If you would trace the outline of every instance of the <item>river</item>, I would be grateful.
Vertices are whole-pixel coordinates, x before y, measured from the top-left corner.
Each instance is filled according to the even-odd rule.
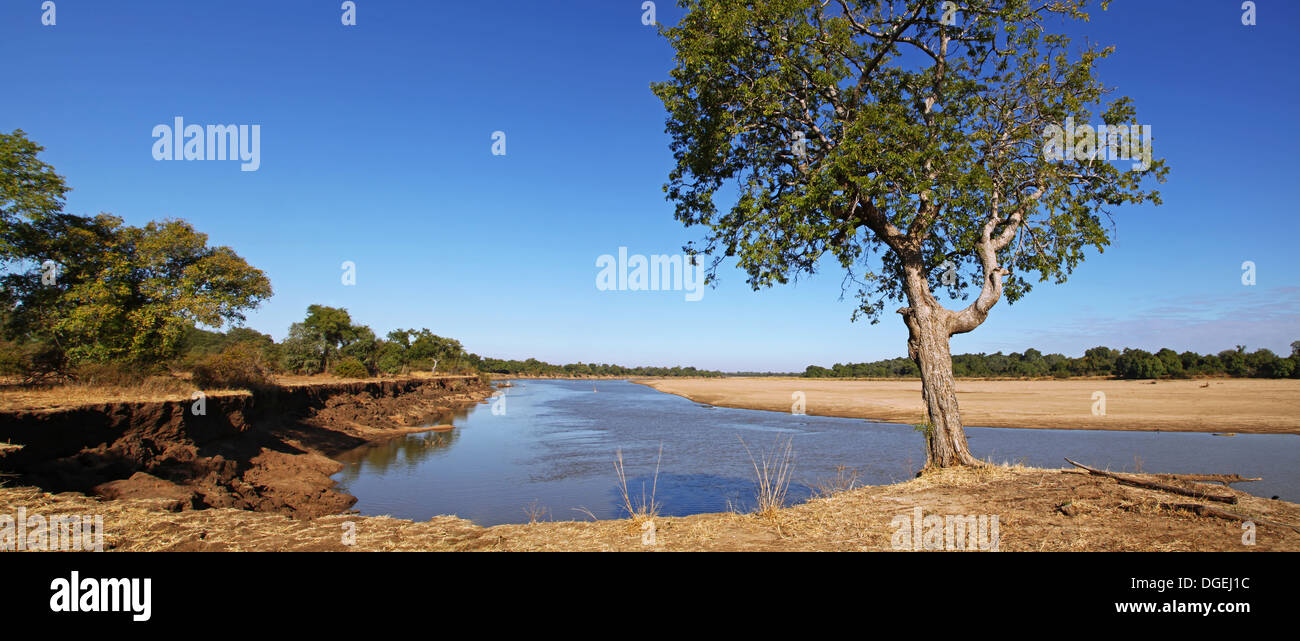
[[[756,466],[766,455],[776,460],[788,442],[793,469],[788,498],[792,502],[806,500],[818,487],[836,479],[855,478],[858,484],[886,484],[911,478],[925,461],[922,436],[908,425],[705,406],[628,381],[515,380],[504,392],[504,403],[478,405],[442,419],[457,426],[452,431],[419,433],[362,447],[337,457],[346,467],[335,477],[343,490],[359,498],[355,508],[364,514],[420,520],[451,513],[485,526],[542,520],[577,520],[626,517],[615,467],[616,452],[622,451],[629,491],[635,500],[653,491],[664,515],[673,516],[753,508]],[[1063,457],[1114,471],[1236,473],[1265,480],[1235,486],[1261,496],[1300,497],[1300,478],[1295,435],[1241,434],[1230,438],[1201,433],[989,428],[967,427],[968,440],[975,455],[986,460],[1055,468],[1066,466]],[[662,446],[657,483],[654,469]]]

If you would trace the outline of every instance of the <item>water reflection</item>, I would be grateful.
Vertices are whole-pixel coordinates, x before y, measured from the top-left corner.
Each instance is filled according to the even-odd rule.
[[[345,483],[355,480],[365,473],[384,474],[397,467],[414,468],[435,455],[445,453],[459,437],[457,429],[420,432],[370,444],[344,453],[334,458],[345,465],[336,480]],[[445,412],[435,415],[428,426],[454,425],[456,421],[466,419],[473,408]]]

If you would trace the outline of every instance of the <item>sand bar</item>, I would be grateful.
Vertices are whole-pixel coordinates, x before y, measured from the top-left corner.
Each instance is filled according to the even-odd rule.
[[[1182,431],[1246,433],[1300,433],[1300,379],[1230,379],[1143,381],[1096,379],[1063,380],[957,380],[958,398],[964,424],[968,426],[1035,428]],[[679,395],[700,403],[726,407],[791,412],[793,394],[804,392],[807,414],[867,419],[885,422],[917,424],[924,420],[919,380],[858,380],[779,378],[668,378],[637,380],[662,392]],[[1096,392],[1105,394],[1105,415],[1093,415]]]

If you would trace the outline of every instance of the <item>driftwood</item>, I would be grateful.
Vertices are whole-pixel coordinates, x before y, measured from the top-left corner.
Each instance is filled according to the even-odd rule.
[[[1220,495],[1171,485],[1157,481],[1138,478],[1132,475],[1114,473],[1100,470],[1075,462],[1067,457],[1065,460],[1075,466],[1094,474],[1114,479],[1122,483],[1153,490],[1162,491],[1195,498],[1199,498],[1232,504],[1237,503],[1237,497],[1233,495]]]
[[[1217,482],[1227,486],[1231,483],[1260,481],[1262,478],[1254,478],[1242,477],[1236,474],[1152,474],[1151,476],[1166,480],[1181,480],[1199,482]]]
[[[1209,516],[1231,520],[1248,521],[1260,524],[1289,529],[1300,533],[1300,526],[1249,516],[1207,505],[1183,503],[1160,503],[1161,507],[1172,509],[1184,510],[1193,512],[1200,516]]]

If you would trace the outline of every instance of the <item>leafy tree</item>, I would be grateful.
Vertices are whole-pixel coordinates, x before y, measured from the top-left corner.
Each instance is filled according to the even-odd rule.
[[[1162,360],[1148,352],[1138,349],[1125,349],[1116,360],[1115,367],[1117,375],[1123,378],[1141,379],[1146,378],[1156,379],[1166,375],[1166,371]]]
[[[1245,357],[1247,371],[1250,376],[1271,378],[1277,376],[1280,360],[1276,354],[1270,350],[1266,349],[1259,349]]]
[[[727,0],[681,0],[687,12],[678,26],[663,30],[677,54],[670,80],[653,85],[669,114],[667,126],[676,163],[665,187],[679,221],[708,228],[703,243],[687,245],[687,252],[712,256],[706,279],[715,283],[722,260],[734,257],[755,290],[815,272],[825,258],[835,261],[860,288],[858,312],[875,322],[889,300],[907,301],[899,311],[909,331],[908,354],[922,374],[922,393],[933,435],[928,441],[931,465],[978,464],[969,451],[957,405],[949,337],[976,329],[1003,295],[1013,302],[1030,291],[1033,280],[1063,282],[1091,246],[1101,251],[1110,241],[1105,219],[1117,205],[1159,200],[1157,193],[1142,191],[1143,177],[1163,179],[1166,169],[1158,159],[1139,172],[1087,159],[1056,161],[1044,157],[1044,132],[1067,121],[1090,122],[1095,107],[1106,124],[1136,124],[1136,112],[1127,97],[1101,104],[1108,93],[1093,68],[1114,49],[1075,45],[1046,26],[1070,19],[1086,20],[1085,0],[958,0],[959,24],[946,24],[935,1],[802,0],[744,3]],[[964,300],[971,286],[979,293],[965,309],[949,310],[935,296],[937,289]],[[735,193],[728,210],[719,211],[717,200]]]
[[[254,308],[272,293],[268,278],[227,247],[208,247],[207,237],[182,220],[155,221],[142,227],[126,226],[121,218],[107,214],[86,218],[61,211],[67,187],[60,176],[35,156],[43,149],[17,131],[0,137],[0,258],[7,272],[0,279],[4,286],[1,302],[4,333],[12,340],[49,347],[52,367],[60,369],[79,362],[129,361],[139,363],[156,363],[175,356],[188,330],[199,324],[215,327],[244,321],[243,311]]]
[[[1237,377],[1242,377],[1247,375],[1249,371],[1244,354],[1244,346],[1237,346],[1236,350],[1224,350],[1218,354],[1218,358],[1222,365],[1222,370],[1230,376]]]
[[[1163,348],[1154,355],[1159,359],[1166,374],[1172,377],[1184,377],[1184,370],[1182,361],[1178,354],[1172,350],[1167,348]]]
[[[329,371],[331,357],[338,353],[341,347],[355,338],[355,331],[349,313],[345,309],[313,304],[308,307],[306,317],[302,324],[306,337],[320,345],[321,362],[320,371]]]
[[[1086,368],[1089,373],[1107,375],[1113,373],[1116,360],[1119,354],[1117,351],[1104,346],[1098,346],[1085,351],[1084,360],[1086,364]]]
[[[376,368],[380,371],[390,374],[404,373],[407,364],[404,346],[390,340],[383,341],[376,352]]]
[[[374,369],[376,357],[380,342],[369,327],[362,325],[353,325],[350,334],[339,350],[342,357],[355,359],[369,369]]]
[[[291,325],[287,336],[281,345],[283,367],[290,371],[307,374],[319,373],[323,371],[325,360],[325,342],[319,335],[308,329],[304,323],[299,322]]]

